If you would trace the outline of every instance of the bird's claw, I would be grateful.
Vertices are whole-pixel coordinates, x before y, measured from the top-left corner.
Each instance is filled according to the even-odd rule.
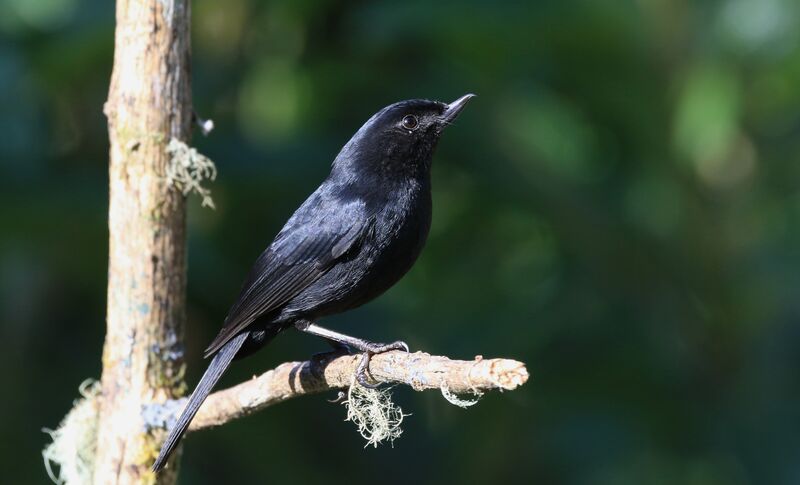
[[[383,346],[387,349],[383,351],[394,350],[401,350],[407,353],[411,351],[408,345],[403,341],[396,341],[392,343],[385,346]]]
[[[363,351],[373,354],[378,354],[394,350],[401,350],[409,353],[409,346],[405,342],[401,341],[396,341],[388,344],[382,344],[372,343],[367,346]]]
[[[378,383],[374,384],[370,382],[367,373],[372,353],[368,352],[364,352],[358,366],[356,370],[355,377],[359,385],[366,388],[371,389],[376,389],[379,385]]]
[[[358,383],[363,387],[373,389],[379,387],[380,383],[371,383],[367,375],[371,358],[373,355],[395,350],[401,350],[409,353],[409,347],[404,341],[397,341],[389,344],[373,344],[362,353],[362,357],[356,370],[355,376]]]

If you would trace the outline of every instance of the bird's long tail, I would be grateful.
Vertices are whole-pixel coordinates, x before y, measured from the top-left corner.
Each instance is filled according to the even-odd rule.
[[[153,471],[157,472],[162,469],[202,404],[230,364],[234,357],[247,339],[249,332],[242,332],[224,345],[215,355],[199,383],[191,395],[187,404],[174,427],[170,431],[153,466]]]

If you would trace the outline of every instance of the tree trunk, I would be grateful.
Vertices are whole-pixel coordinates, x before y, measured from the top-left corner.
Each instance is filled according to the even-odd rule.
[[[175,466],[156,476],[150,470],[163,436],[163,430],[152,430],[144,412],[148,404],[173,398],[183,393],[183,330],[185,315],[186,260],[185,196],[168,185],[165,174],[169,158],[165,147],[171,138],[188,142],[192,117],[190,75],[190,6],[188,0],[118,0],[116,10],[115,55],[109,96],[105,109],[109,125],[110,147],[109,265],[108,276],[107,331],[103,355],[102,388],[94,476],[95,484],[174,483],[176,476]]]

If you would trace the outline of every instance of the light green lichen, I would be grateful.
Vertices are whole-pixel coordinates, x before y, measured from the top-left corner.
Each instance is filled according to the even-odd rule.
[[[392,401],[391,394],[391,387],[382,389],[371,389],[363,387],[354,381],[348,389],[347,398],[342,404],[347,407],[347,415],[345,420],[353,422],[361,435],[367,442],[366,447],[370,445],[374,447],[387,440],[392,444],[402,433],[401,424],[404,418],[411,414],[404,414],[401,408]]]
[[[56,430],[42,429],[49,434],[52,440],[42,451],[46,471],[53,482],[58,484],[75,485],[91,483],[96,447],[98,412],[97,397],[100,392],[100,383],[92,379],[88,379],[82,383],[79,389],[82,399],[76,400],[73,407]],[[59,467],[56,475],[53,465]]]
[[[210,189],[206,188],[201,184],[206,180],[214,181],[218,172],[212,160],[201,154],[195,149],[176,139],[172,138],[165,149],[170,156],[166,169],[167,183],[181,191],[185,195],[195,191],[202,199],[202,206],[215,208]]]
[[[439,390],[441,390],[442,396],[450,403],[461,408],[465,409],[474,405],[478,403],[483,394],[476,390],[472,392],[475,397],[475,399],[463,399],[454,393],[450,391],[447,387],[443,387]]]

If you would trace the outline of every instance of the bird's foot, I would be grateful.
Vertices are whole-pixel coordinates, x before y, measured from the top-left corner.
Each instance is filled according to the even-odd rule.
[[[371,388],[375,388],[379,385],[370,383],[367,376],[370,360],[373,355],[393,350],[401,350],[409,353],[409,347],[405,342],[399,341],[388,344],[370,342],[362,339],[350,336],[321,327],[309,320],[299,320],[293,324],[300,331],[321,337],[325,339],[335,347],[348,349],[352,354],[354,349],[362,354],[361,360],[357,368],[356,377],[357,382],[364,387]]]
[[[370,360],[373,355],[394,350],[401,350],[409,353],[409,347],[404,341],[397,341],[389,344],[379,344],[368,342],[363,342],[365,345],[358,350],[363,350],[362,357],[356,370],[355,376],[358,383],[363,387],[373,389],[378,387],[379,383],[374,384],[369,381],[368,375]]]

